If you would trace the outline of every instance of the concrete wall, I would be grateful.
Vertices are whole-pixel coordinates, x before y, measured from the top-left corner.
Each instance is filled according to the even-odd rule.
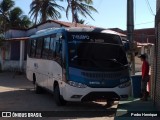
[[[2,69],[2,56],[1,53],[2,55],[2,50],[0,48],[0,72]]]
[[[160,24],[159,22],[157,27],[158,29],[158,34],[156,48],[157,48],[156,55],[157,58],[156,71],[155,70],[156,74],[155,73],[156,78],[155,81],[156,83],[155,88],[156,88],[155,92],[156,90],[155,95],[155,101],[158,108],[160,111],[160,91],[159,93],[160,89]]]
[[[150,80],[151,86],[151,90],[150,94],[152,99],[154,100],[155,92],[155,74],[156,76],[155,71],[156,66],[155,62],[155,58],[154,60],[155,56],[155,46],[153,46],[151,52],[151,58],[152,56],[151,63],[151,76]]]
[[[35,34],[38,31],[44,29],[56,27],[55,28],[65,27],[63,26],[62,26],[59,24],[52,22],[48,22],[44,24],[42,24],[34,28],[30,28],[29,30],[17,30],[11,29],[13,30],[8,30],[5,35],[6,39],[13,38],[28,37]],[[16,56],[20,54],[20,53],[19,49],[21,48],[15,48],[14,47],[13,45],[12,48],[14,48],[14,49],[13,51],[12,49],[12,52],[11,51],[11,47],[9,47],[8,48],[6,51],[6,61],[5,59],[4,63],[1,62],[2,60],[1,61],[1,57],[0,60],[1,63],[3,68],[2,68],[3,70],[14,71],[18,71],[20,67],[20,62],[19,60]],[[16,57],[17,60],[10,60],[11,55],[10,55],[13,52],[14,51],[15,57],[11,56],[13,57],[11,58],[15,58]],[[23,69],[25,69],[25,61],[23,65]],[[0,52],[0,56],[1,56],[1,50]],[[10,43],[11,45],[11,42],[7,42]],[[20,45],[20,42],[19,43]]]
[[[22,30],[10,30],[6,32],[5,37],[6,39],[11,38],[17,38],[22,37],[26,37],[26,31]]]
[[[55,28],[65,27],[63,26],[62,26],[59,24],[53,22],[49,22],[38,26],[35,28],[31,28],[28,30],[8,30],[5,35],[5,36],[7,39],[10,38],[27,37],[28,37],[34,34],[38,31],[44,29],[56,27]]]
[[[32,28],[27,31],[26,34],[28,36],[34,35],[36,32],[41,30],[49,28],[54,28],[52,27],[58,28],[63,27],[61,25],[56,23],[50,22],[43,24],[36,27],[37,28]]]
[[[7,71],[16,72],[21,70],[19,69],[20,67],[19,68],[20,64],[19,61],[5,60],[3,66],[2,70],[5,71]],[[25,71],[26,67],[26,61],[24,61],[23,66],[23,71]]]
[[[153,94],[154,101],[159,111],[160,109],[160,91],[159,93],[160,89],[160,20],[159,22],[160,18],[160,0],[157,0],[157,6],[156,21],[156,37],[157,35],[156,39],[155,50],[154,58],[155,58],[154,60],[155,68],[153,69],[154,73],[154,79],[153,79],[155,84],[154,95]]]
[[[35,34],[37,30],[37,28],[31,28],[33,29],[29,29],[26,33],[26,36],[30,36]]]
[[[20,41],[8,41],[4,44],[6,44],[5,47],[6,47],[5,54],[5,59],[3,62],[1,59],[1,67],[3,71],[20,71],[19,59],[21,58],[19,58],[20,54]],[[11,30],[7,31],[5,35],[6,39],[13,38],[26,37],[26,31],[22,30]],[[23,69],[25,69],[25,63],[24,61],[24,65]],[[2,53],[1,51],[0,56]],[[15,59],[17,60],[12,60]]]

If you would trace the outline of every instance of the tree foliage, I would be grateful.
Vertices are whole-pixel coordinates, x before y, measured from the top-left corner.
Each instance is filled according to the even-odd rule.
[[[62,6],[57,4],[55,0],[33,0],[30,6],[30,11],[29,13],[31,18],[32,16],[35,21],[34,23],[37,24],[39,18],[39,22],[44,22],[49,19],[53,19],[56,20],[60,18],[61,18],[61,14],[58,10],[64,11],[62,10],[64,10],[64,6],[63,8]],[[63,0],[59,0],[61,1]]]
[[[88,16],[94,20],[91,14],[93,12],[99,12],[92,6],[93,4],[93,0],[67,0],[68,6],[67,4],[66,15],[67,19],[69,15],[70,10],[71,11],[72,17],[72,22],[78,22],[79,20],[79,15],[84,16],[82,17],[86,17]]]
[[[17,7],[14,7],[15,3],[14,1],[10,0],[2,0],[2,2],[0,4],[0,29],[1,33],[2,33],[9,29],[14,27],[19,28],[27,28],[29,27],[31,23],[29,19],[26,15],[23,15],[23,10],[22,12],[21,8]]]

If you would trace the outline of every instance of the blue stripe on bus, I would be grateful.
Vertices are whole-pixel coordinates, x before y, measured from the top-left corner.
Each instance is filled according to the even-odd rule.
[[[114,80],[109,79],[111,80],[99,80],[87,79],[83,77],[81,77],[74,75],[70,75],[70,80],[76,82],[84,84],[88,86],[89,87],[104,88],[102,87],[108,88],[112,88],[117,86],[121,84],[120,79]],[[128,81],[130,80],[129,78]]]
[[[121,79],[127,79],[128,82],[130,80],[129,76],[122,76],[121,78],[117,79],[107,79],[103,80],[105,79],[100,79],[96,80],[96,79],[87,78],[83,76],[79,73],[81,73],[81,70],[77,69],[76,71],[74,68],[74,73],[71,69],[73,68],[70,68],[69,76],[69,80],[72,81],[84,84],[90,87],[103,88],[112,88],[117,86],[121,84],[122,84],[120,80]]]

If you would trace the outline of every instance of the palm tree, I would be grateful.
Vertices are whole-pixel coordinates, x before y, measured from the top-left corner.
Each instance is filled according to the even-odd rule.
[[[14,1],[10,0],[3,0],[0,5],[0,12],[5,18],[6,16],[10,10],[11,9],[13,8],[15,4]]]
[[[93,4],[93,0],[67,0],[68,4],[66,11],[66,17],[68,18],[69,11],[71,11],[72,17],[72,22],[76,22],[76,24],[79,20],[79,15],[80,13],[83,17],[87,17],[88,16],[94,20],[92,16],[91,15],[92,10],[94,12],[99,12],[92,6]]]
[[[79,18],[77,23],[84,24],[85,24],[85,20],[81,19],[79,21]]]
[[[23,16],[23,11],[18,7],[14,7],[15,4],[14,1],[10,0],[2,0],[2,2],[0,4],[0,19],[1,33],[3,33],[8,29],[13,27],[20,28],[28,28],[31,22],[30,21],[28,17],[24,15]]]
[[[40,0],[33,0],[31,4],[30,5],[30,10],[29,14],[31,14],[30,17],[34,16],[33,17],[34,20],[35,18],[35,22],[33,23],[37,24],[38,15],[40,10],[42,1]]]
[[[34,20],[35,18],[35,24],[37,23],[38,15],[40,18],[40,22],[44,22],[49,19],[57,19],[61,18],[61,15],[59,11],[57,10],[63,10],[65,9],[61,6],[57,4],[55,0],[33,0],[33,1],[30,6],[31,10],[30,9],[29,15],[30,13],[32,18],[32,15]]]
[[[8,17],[8,16],[10,9],[12,9],[13,8],[15,4],[14,1],[10,0],[2,0],[2,2],[0,4],[0,22],[1,30],[0,28],[1,32],[5,30],[6,28],[6,24]]]
[[[42,5],[41,13],[42,15],[41,14],[42,18],[42,22],[44,22],[48,19],[50,18],[54,19],[58,19],[62,17],[61,16],[60,12],[55,9],[64,10],[64,8],[56,3],[55,0],[42,0],[44,1]]]
[[[30,20],[27,15],[22,15],[21,17],[20,26],[23,28],[29,28],[31,26],[32,22]]]
[[[15,7],[14,9],[9,12],[8,21],[10,22],[8,23],[10,27],[27,28],[29,27],[31,23],[29,19],[26,15],[23,15],[23,11],[18,7]]]

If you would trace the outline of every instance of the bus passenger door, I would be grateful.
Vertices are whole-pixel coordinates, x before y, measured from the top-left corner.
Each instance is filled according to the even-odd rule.
[[[62,50],[64,45],[62,44],[64,44],[64,40],[63,40],[60,38],[54,42],[55,45],[54,54],[53,69],[53,79],[52,79],[54,83],[54,80],[61,81],[62,79],[62,54],[63,50]],[[49,80],[48,83],[48,87],[51,89],[53,89],[53,85],[51,80]]]
[[[59,79],[61,75],[62,71],[61,73],[62,67],[61,68],[62,60],[62,56],[61,58],[62,50],[62,40],[60,39],[56,39],[57,37],[53,40],[53,44],[52,42],[52,38],[51,40],[51,44],[49,45],[53,45],[49,47],[52,48],[53,54],[52,53],[53,57],[52,64],[51,63],[50,70],[50,74],[47,85],[47,88],[49,88],[49,90],[53,90],[54,79],[55,80],[59,81]]]

